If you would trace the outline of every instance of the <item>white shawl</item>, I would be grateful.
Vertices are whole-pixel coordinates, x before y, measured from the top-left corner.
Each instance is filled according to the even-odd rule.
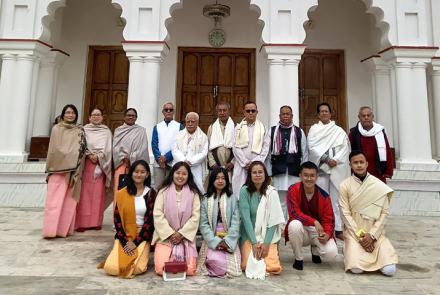
[[[232,148],[232,147],[234,143],[234,130],[235,126],[233,120],[229,117],[226,125],[224,134],[224,136],[222,132],[220,120],[218,119],[212,124],[211,135],[210,139],[209,140],[209,150],[212,150],[218,147],[223,146],[226,148]]]
[[[373,123],[373,127],[369,130],[368,131],[363,128],[360,122],[358,124],[358,129],[361,135],[365,137],[372,137],[374,136],[376,140],[379,157],[381,162],[386,161],[387,161],[386,143],[383,131],[385,127],[381,125],[374,122]]]
[[[251,151],[256,154],[260,154],[262,150],[263,146],[265,131],[265,126],[261,121],[257,120],[254,122],[255,126],[253,134],[252,149]],[[235,142],[235,146],[238,148],[246,148],[249,144],[248,123],[244,118],[239,124],[236,135]]]
[[[339,190],[339,184],[345,179],[350,176],[350,169],[348,159],[349,154],[351,150],[347,134],[345,132],[342,128],[336,125],[334,121],[330,121],[328,124],[324,124],[320,121],[312,126],[309,131],[308,138],[307,138],[309,150],[309,160],[315,163],[321,170],[330,175],[330,179],[337,189]],[[330,158],[337,160],[337,165],[333,168],[325,163],[320,166],[320,159],[329,150],[331,151]],[[334,147],[335,153],[332,152]]]
[[[195,154],[202,152],[204,147],[207,140],[207,136],[205,134],[200,128],[201,127],[197,127],[196,131],[191,135],[187,130],[186,128],[182,130],[177,134],[176,141],[177,149],[181,152],[186,156],[190,150]],[[192,137],[190,142],[188,142],[188,141],[190,137]]]

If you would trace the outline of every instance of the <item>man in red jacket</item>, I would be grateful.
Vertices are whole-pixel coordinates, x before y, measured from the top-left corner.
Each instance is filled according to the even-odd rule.
[[[303,262],[302,247],[311,245],[312,259],[313,263],[321,263],[321,255],[327,260],[334,260],[338,254],[337,246],[333,237],[335,221],[330,198],[327,192],[320,188],[316,183],[318,176],[318,167],[311,161],[303,163],[300,167],[300,181],[289,188],[286,201],[288,210],[289,220],[285,228],[285,234],[286,242],[290,241],[295,258],[293,268],[299,270],[303,270]]]

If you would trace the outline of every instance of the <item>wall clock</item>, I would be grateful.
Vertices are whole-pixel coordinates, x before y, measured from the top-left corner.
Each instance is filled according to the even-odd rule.
[[[209,39],[208,39],[211,46],[219,48],[217,47],[219,47],[223,46],[226,40],[226,35],[224,31],[222,29],[216,28],[217,29],[213,29],[209,34]]]

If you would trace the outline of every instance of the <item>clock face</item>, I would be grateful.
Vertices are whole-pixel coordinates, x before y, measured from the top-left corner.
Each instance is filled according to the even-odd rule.
[[[220,47],[223,45],[224,45],[226,39],[224,30],[218,29],[213,29],[209,34],[209,43],[214,47]]]

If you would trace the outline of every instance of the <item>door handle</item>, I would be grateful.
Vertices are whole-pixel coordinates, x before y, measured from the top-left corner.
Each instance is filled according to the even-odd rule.
[[[218,87],[219,86],[215,85],[213,90],[214,94],[214,98],[217,98],[218,92]]]

